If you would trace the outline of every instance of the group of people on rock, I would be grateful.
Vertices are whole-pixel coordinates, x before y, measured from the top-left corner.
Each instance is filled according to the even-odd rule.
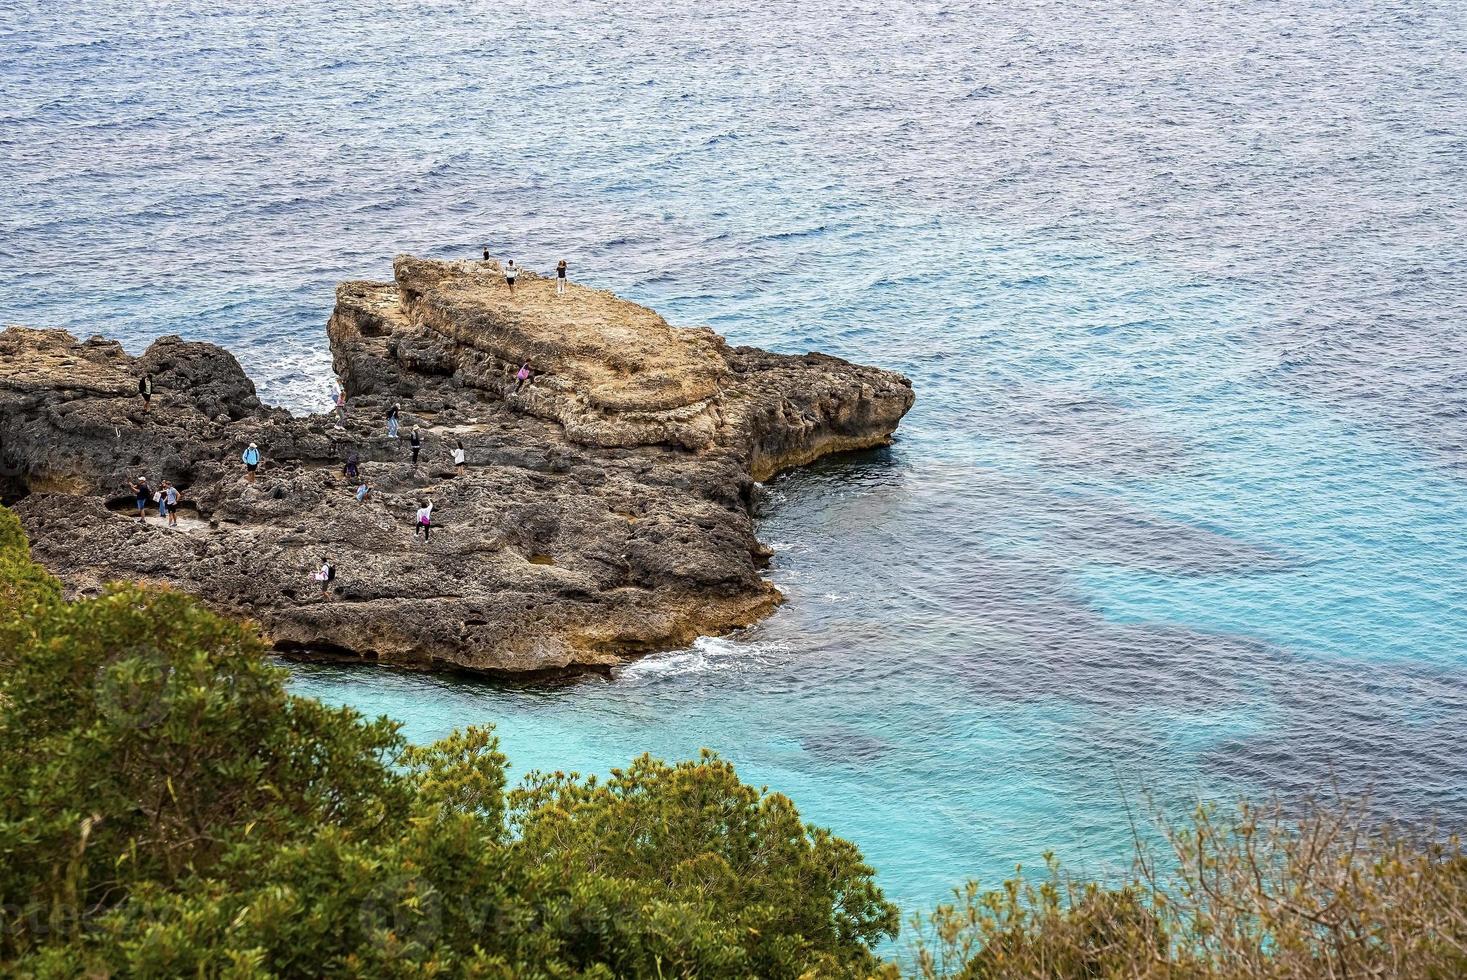
[[[521,271],[522,267],[517,265],[513,259],[508,259],[502,267],[503,276],[510,294],[514,294],[516,282]],[[567,273],[567,262],[563,259],[556,264],[556,296],[562,296],[566,293]],[[489,249],[486,244],[482,250],[482,258],[485,263],[492,261]]]
[[[170,481],[162,480],[157,490],[153,489],[145,475],[141,475],[129,485],[134,494],[137,511],[136,522],[145,521],[147,509],[150,503],[157,503],[158,515],[170,527],[178,527],[176,510],[179,500],[179,491]]]
[[[138,522],[144,520],[150,503],[157,504],[159,517],[170,527],[178,527],[179,489],[165,479],[155,491],[144,475],[129,485],[136,498]],[[357,484],[353,495],[359,504],[370,500],[374,489],[362,472],[360,454],[354,449],[349,449],[343,469],[345,476]],[[426,542],[431,538],[433,505],[431,498],[423,497],[417,510],[413,534]],[[241,455],[247,481],[254,482],[263,460],[263,454],[256,443],[251,442]],[[518,394],[531,384],[535,373],[531,361],[527,359],[519,367],[505,393]],[[324,556],[321,565],[312,575],[323,595],[328,593],[337,573],[330,556]],[[333,383],[332,399],[339,426],[345,426],[348,404],[345,386],[338,380]],[[150,410],[155,384],[151,373],[145,373],[138,379],[138,391],[145,412]],[[386,417],[388,438],[399,439],[401,403],[392,403]],[[414,426],[409,437],[412,468],[417,469],[424,440],[421,428]],[[501,267],[507,288],[513,294],[521,268],[511,258]],[[564,296],[567,288],[567,262],[562,259],[556,264],[556,296]],[[456,471],[462,473],[466,465],[466,451],[462,440],[456,440],[451,455]],[[492,261],[486,245],[483,250],[483,261]]]

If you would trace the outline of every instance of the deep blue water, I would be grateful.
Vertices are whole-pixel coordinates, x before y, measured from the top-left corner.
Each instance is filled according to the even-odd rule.
[[[364,670],[297,668],[297,690],[395,716],[417,740],[492,720],[516,767],[603,771],[644,751],[684,758],[709,745],[865,849],[893,898],[923,908],[970,874],[991,880],[1049,848],[1091,870],[1112,867],[1128,840],[1120,791],[1149,787],[1160,799],[1302,793],[1333,780],[1407,819],[1467,820],[1467,93],[1467,19],[1459,2],[1001,3],[542,3],[21,3],[0,9],[0,320],[111,334],[136,351],[166,332],[230,345],[273,401],[322,411],[329,362],[323,329],[338,279],[386,277],[394,252],[467,258],[481,245],[542,271],[564,256],[575,275],[742,342],[790,352],[818,348],[909,373],[920,396],[892,449],[826,462],[772,481],[759,506],[787,605],[756,629],[636,663],[611,680],[526,690]]]

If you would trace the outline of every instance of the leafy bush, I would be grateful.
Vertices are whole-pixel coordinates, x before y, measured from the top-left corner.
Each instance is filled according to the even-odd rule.
[[[871,944],[896,932],[896,917],[853,845],[803,824],[788,799],[743,785],[730,766],[711,755],[672,766],[644,757],[605,781],[539,773],[506,793],[505,761],[490,730],[470,728],[427,748],[406,746],[394,723],[290,695],[255,631],[211,614],[184,594],[119,585],[97,598],[65,603],[54,580],[31,564],[14,515],[0,510],[0,570],[7,599],[5,670],[0,671],[0,974],[24,976],[370,976],[374,977],[859,976],[878,968]]]

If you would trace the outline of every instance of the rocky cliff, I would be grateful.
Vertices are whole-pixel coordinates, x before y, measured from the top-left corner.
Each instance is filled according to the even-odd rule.
[[[776,606],[781,596],[758,573],[770,555],[755,537],[748,505],[754,482],[827,453],[885,444],[914,399],[910,383],[899,375],[817,354],[796,357],[731,346],[710,330],[673,327],[647,308],[574,284],[562,298],[549,280],[524,272],[512,296],[494,263],[446,263],[400,256],[391,283],[345,282],[327,329],[336,368],[349,396],[345,425],[329,415],[300,418],[262,404],[234,357],[217,347],[163,337],[137,359],[99,337],[83,342],[64,332],[11,328],[0,335],[0,486],[30,532],[36,557],[80,593],[115,579],[151,579],[193,592],[219,609],[251,616],[282,651],[418,666],[521,673],[608,667],[624,658],[749,624]],[[129,482],[143,475],[178,485],[184,498],[178,529],[133,520]],[[373,493],[359,504],[341,465],[355,451]],[[434,502],[432,539],[412,535],[414,513],[427,498]],[[239,453],[254,441],[265,458],[255,481],[245,479]],[[309,576],[328,557],[339,573],[325,596]],[[137,393],[137,379],[151,372],[156,393],[147,411]],[[387,409],[401,404],[400,439],[386,437]],[[416,426],[425,444],[414,467],[407,441]],[[535,374],[519,386],[514,373],[528,359]],[[461,441],[467,464],[458,471],[450,452]]]

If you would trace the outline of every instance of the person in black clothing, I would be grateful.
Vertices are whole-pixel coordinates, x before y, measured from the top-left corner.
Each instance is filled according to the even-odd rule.
[[[415,470],[418,465],[419,454],[422,446],[422,439],[419,428],[415,426],[410,437],[410,443],[412,458],[412,464]]]
[[[347,456],[344,468],[344,475],[350,479],[357,479],[359,475],[359,466],[360,462],[358,452],[352,449]]]
[[[139,477],[136,481],[130,484],[130,488],[134,493],[138,513],[137,522],[145,519],[147,507],[151,499],[153,492],[145,475]]]
[[[144,373],[138,383],[138,388],[139,394],[144,402],[144,411],[148,410],[153,392],[153,382],[149,373]]]
[[[558,262],[556,269],[557,276],[556,289],[556,294],[561,295],[565,294],[567,270],[567,262],[563,259]]]
[[[482,250],[483,261],[487,262],[490,261],[490,254],[489,250],[485,244]]]

